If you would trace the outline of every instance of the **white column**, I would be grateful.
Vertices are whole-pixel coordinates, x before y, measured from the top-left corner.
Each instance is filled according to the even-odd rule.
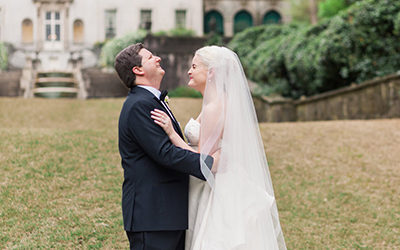
[[[64,49],[66,52],[69,48],[70,37],[69,30],[69,2],[65,2],[64,7],[63,5],[64,19],[62,24],[64,31]]]
[[[43,20],[42,5],[39,1],[36,5],[37,5],[37,23],[36,21],[37,29],[37,34],[36,38],[37,42],[36,47],[36,51],[41,51],[43,48]]]

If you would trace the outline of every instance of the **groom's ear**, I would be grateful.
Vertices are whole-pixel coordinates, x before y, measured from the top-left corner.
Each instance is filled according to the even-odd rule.
[[[136,66],[132,68],[132,72],[136,75],[143,76],[144,74],[144,73],[141,67]]]

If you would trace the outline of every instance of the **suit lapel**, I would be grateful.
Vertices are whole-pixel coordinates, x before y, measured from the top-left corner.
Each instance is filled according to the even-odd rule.
[[[158,98],[154,96],[153,99],[156,100],[165,112],[171,119],[174,126],[174,128],[183,140],[183,135],[181,131],[181,129],[178,123],[171,110],[166,110],[166,109],[162,103]]]
[[[149,91],[143,88],[139,87],[135,86],[137,87],[133,87],[130,92],[133,94],[136,93],[145,95],[151,97],[158,103],[161,108],[171,119],[175,130],[179,135],[182,139],[184,138],[180,127],[172,113],[172,111],[170,111],[168,112],[160,100],[156,97]],[[170,112],[171,114],[171,115],[169,114]],[[171,116],[172,114],[172,118]]]

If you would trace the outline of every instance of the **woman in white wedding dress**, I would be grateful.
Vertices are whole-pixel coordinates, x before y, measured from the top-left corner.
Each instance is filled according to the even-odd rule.
[[[203,155],[213,155],[215,160],[211,171],[202,157],[199,162],[203,175],[207,178],[207,183],[195,178],[190,178],[189,199],[189,228],[186,235],[186,250],[247,250],[286,249],[283,235],[280,225],[276,203],[270,175],[253,103],[246,78],[239,60],[236,54],[227,48],[214,46],[207,46],[196,51],[191,67],[188,73],[190,77],[189,86],[201,92],[203,96],[203,104],[201,112],[196,119],[190,119],[184,130],[189,145],[184,142],[174,130],[168,115],[159,110],[152,111],[152,119],[163,128],[175,145],[192,151],[199,152]]]

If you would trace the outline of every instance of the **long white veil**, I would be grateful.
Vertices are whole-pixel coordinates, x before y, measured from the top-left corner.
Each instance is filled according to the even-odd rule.
[[[237,250],[286,249],[283,234],[281,228],[271,179],[251,95],[243,69],[236,54],[227,48],[214,46],[207,46],[195,52],[208,67],[208,73],[201,114],[200,145],[200,154],[209,155],[219,151],[220,157],[215,175],[211,173],[203,158],[201,158],[201,169],[212,189],[208,204],[199,231],[195,233],[195,239],[191,249],[212,250]]]

